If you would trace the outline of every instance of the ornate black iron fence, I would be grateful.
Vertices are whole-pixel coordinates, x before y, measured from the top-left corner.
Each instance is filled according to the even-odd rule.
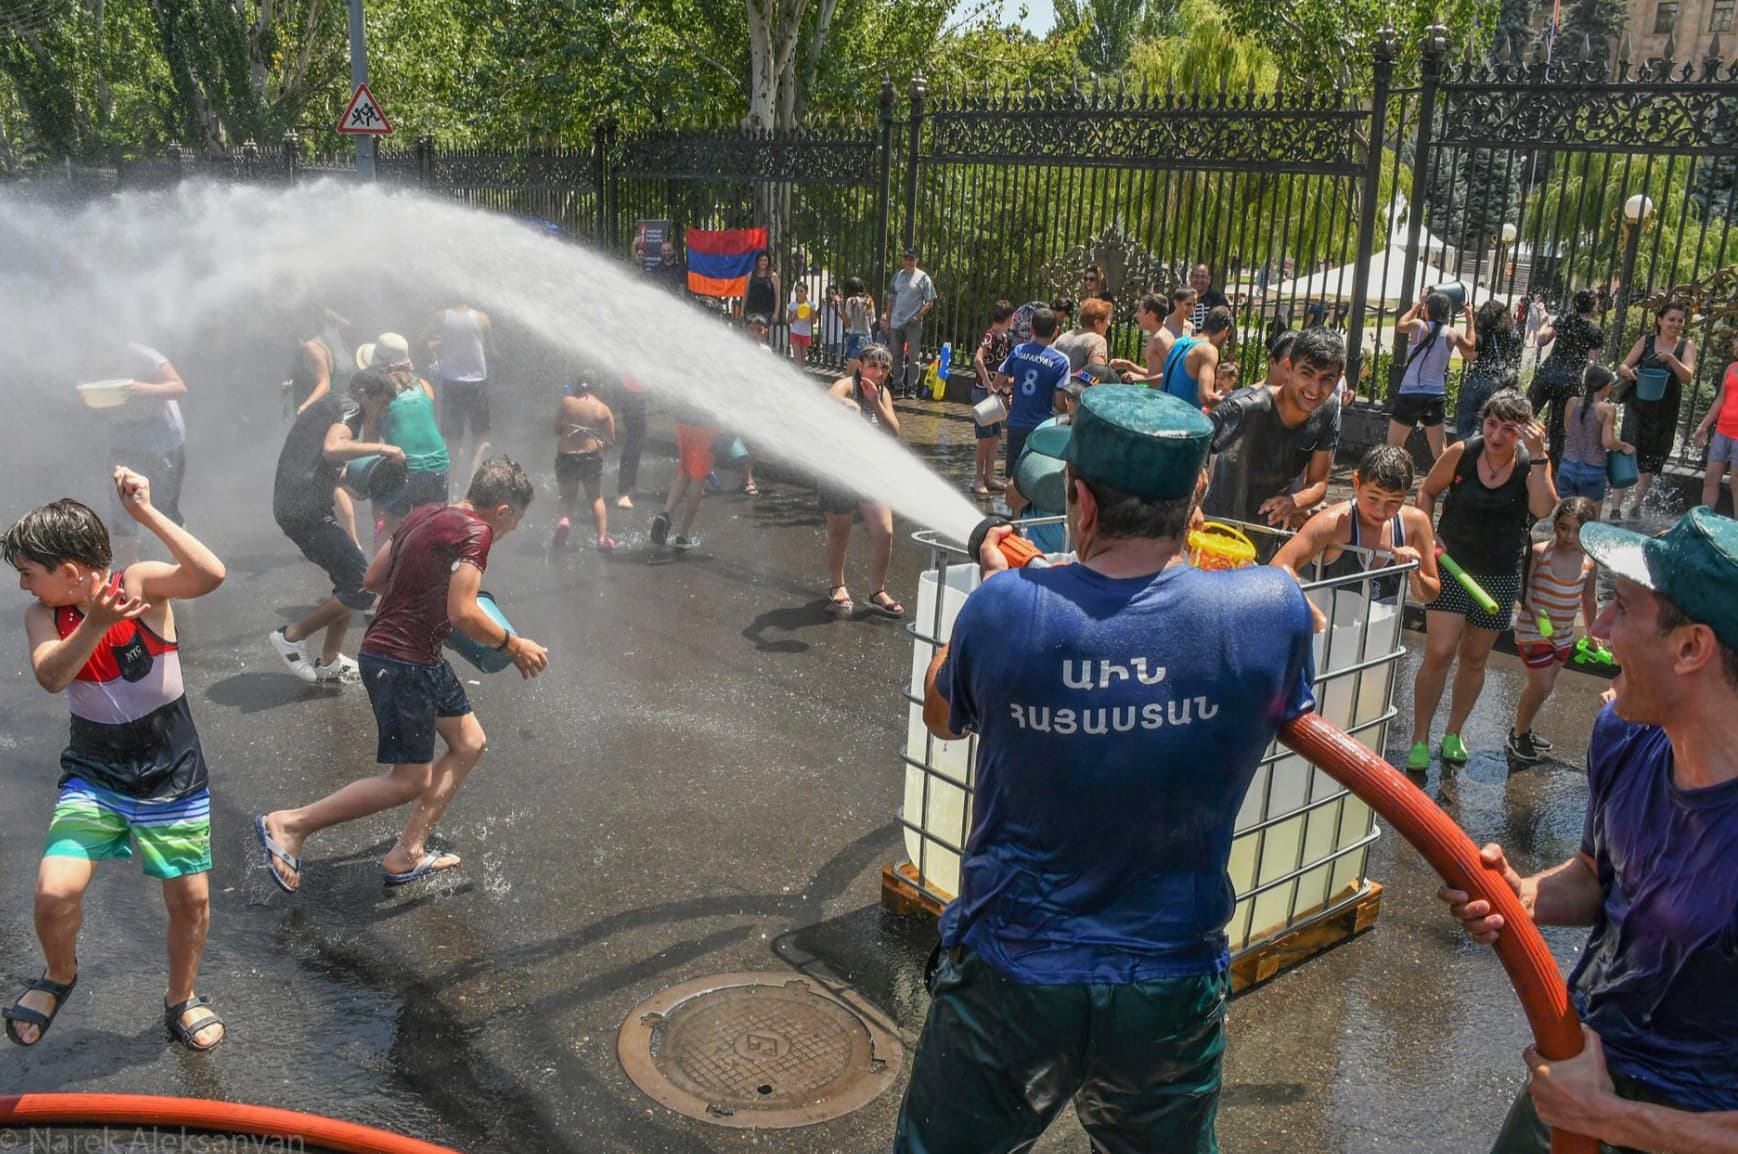
[[[600,132],[596,152],[608,194],[600,209],[597,240],[612,251],[631,256],[641,222],[665,222],[679,238],[688,229],[766,228],[768,253],[780,283],[772,322],[775,348],[788,349],[790,311],[799,284],[806,288],[813,332],[808,357],[822,364],[837,365],[843,360],[842,315],[828,304],[828,291],[856,276],[872,287],[885,281],[892,88],[884,85],[879,123],[837,125],[791,132],[676,131],[619,139],[608,125]],[[724,302],[739,314],[742,302]]]
[[[1143,293],[1163,293],[1188,280],[1193,264],[1207,264],[1212,286],[1226,296],[1246,328],[1265,328],[1265,318],[1300,317],[1304,303],[1287,287],[1295,270],[1353,260],[1366,172],[1362,142],[1371,113],[1341,94],[1305,91],[1273,93],[1130,92],[1119,88],[1036,93],[945,93],[931,105],[915,90],[904,238],[919,245],[943,295],[936,334],[970,353],[996,299],[1081,298],[1086,268],[1094,265],[1115,306],[1113,343],[1137,360],[1136,310]],[[1257,376],[1264,370],[1261,340],[1239,342]]]
[[[1674,297],[1690,303],[1701,365],[1680,413],[1685,434],[1705,412],[1738,323],[1738,66],[1721,60],[1622,62],[1615,72],[1542,60],[1452,63],[1440,28],[1423,43],[1419,75],[1394,83],[1395,34],[1385,29],[1369,39],[1370,99],[1354,101],[1342,92],[1150,92],[1113,88],[928,93],[920,79],[902,104],[884,84],[874,119],[778,134],[709,129],[623,136],[601,123],[590,148],[496,153],[438,147],[429,137],[379,151],[377,178],[494,211],[534,217],[627,259],[640,221],[668,221],[674,229],[766,226],[784,307],[799,280],[821,311],[827,289],[857,275],[885,302],[893,248],[916,245],[942,296],[925,344],[953,343],[964,366],[995,302],[1083,296],[1086,266],[1097,265],[1114,300],[1117,352],[1139,359],[1134,310],[1144,292],[1165,292],[1201,263],[1236,308],[1245,381],[1261,375],[1265,339],[1274,329],[1320,323],[1344,329],[1361,404],[1380,404],[1397,384],[1408,344],[1395,319],[1432,284],[1460,281],[1475,306],[1494,301],[1525,319],[1524,301],[1537,294],[1555,315],[1578,289],[1594,292],[1608,361],[1621,361],[1659,303]],[[34,192],[78,197],[171,184],[192,177],[270,182],[355,177],[349,155],[312,156],[292,133],[280,146],[206,158],[179,151],[106,170],[55,166],[30,175]],[[821,317],[812,353],[831,365]],[[1528,350],[1516,367],[1527,384],[1536,356]],[[1686,434],[1676,445],[1680,461],[1694,456]]]
[[[1423,108],[1413,173],[1424,194],[1415,197],[1406,257],[1433,280],[1462,282],[1470,301],[1513,310],[1524,339],[1529,331],[1524,303],[1538,296],[1548,317],[1565,312],[1576,290],[1590,291],[1606,338],[1600,359],[1618,365],[1653,328],[1653,314],[1669,300],[1690,306],[1689,336],[1700,348],[1696,374],[1683,393],[1674,457],[1687,463],[1699,455],[1687,435],[1704,414],[1730,355],[1731,336],[1738,325],[1738,238],[1731,226],[1738,178],[1738,63],[1651,61],[1620,60],[1613,75],[1598,65],[1547,61],[1447,62],[1445,42],[1436,37],[1424,47]],[[1525,348],[1513,368],[1524,382],[1532,376],[1538,351]],[[1405,334],[1393,334],[1395,358],[1405,350]]]

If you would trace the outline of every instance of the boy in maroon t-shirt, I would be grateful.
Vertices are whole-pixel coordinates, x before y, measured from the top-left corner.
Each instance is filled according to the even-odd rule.
[[[525,679],[538,675],[547,665],[547,650],[533,641],[504,631],[479,605],[477,597],[493,540],[517,528],[532,498],[532,484],[520,466],[503,457],[486,462],[475,474],[465,500],[453,506],[426,505],[408,514],[368,567],[364,586],[382,595],[378,611],[363,640],[359,656],[360,671],[374,710],[379,733],[378,762],[391,767],[386,773],[354,782],[310,806],[260,815],[254,823],[275,882],[288,893],[300,889],[301,846],[313,832],[417,801],[399,839],[382,862],[386,885],[403,885],[461,864],[458,855],[425,851],[425,840],[483,751],[486,739],[458,678],[440,652],[444,639],[453,628],[475,641],[506,652]],[[434,755],[437,734],[448,748],[437,762]]]

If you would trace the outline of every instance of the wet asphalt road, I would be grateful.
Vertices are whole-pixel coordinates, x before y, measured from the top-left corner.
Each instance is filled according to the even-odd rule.
[[[895,698],[911,657],[901,625],[875,618],[836,622],[825,612],[821,521],[808,490],[774,481],[760,499],[712,495],[700,511],[701,547],[672,563],[655,564],[644,537],[656,496],[611,523],[624,548],[608,560],[587,549],[547,552],[554,502],[549,447],[522,413],[501,441],[532,464],[541,492],[524,529],[498,544],[486,581],[522,631],[550,646],[551,670],[538,681],[465,674],[491,747],[436,835],[466,859],[458,875],[401,892],[383,891],[378,868],[402,812],[329,831],[307,845],[304,893],[292,899],[269,884],[248,823],[253,812],[309,801],[373,769],[373,726],[364,691],[308,688],[284,671],[264,635],[315,602],[323,584],[269,521],[270,469],[283,426],[263,422],[234,442],[199,446],[183,503],[192,528],[220,551],[231,575],[219,592],[179,611],[189,695],[214,773],[214,921],[201,986],[230,1022],[229,1042],[205,1058],[164,1045],[161,1015],[163,913],[156,889],[128,864],[104,867],[87,901],[80,986],[45,1044],[29,1052],[0,1046],[9,1089],[144,1092],[234,1099],[324,1113],[403,1131],[470,1152],[878,1151],[888,1143],[898,1102],[890,1093],[849,1118],[793,1131],[734,1132],[676,1116],[638,1093],[618,1067],[615,1029],[638,1001],[677,981],[730,971],[817,965],[850,981],[915,1040],[926,1005],[918,975],[934,928],[879,909],[879,869],[902,854],[896,825],[904,712]],[[1376,845],[1369,872],[1388,887],[1375,930],[1234,1002],[1220,1136],[1227,1151],[1482,1150],[1521,1081],[1525,1024],[1494,956],[1462,940],[1432,897],[1438,882],[1391,834]],[[1511,775],[1499,750],[1521,679],[1519,662],[1499,654],[1466,738],[1474,760],[1446,779],[1433,767],[1425,787],[1478,841],[1501,840],[1523,870],[1559,861],[1577,845],[1585,800],[1584,743],[1602,681],[1569,673],[1539,721],[1561,760]],[[20,593],[0,626],[9,672],[0,683],[0,782],[0,968],[14,981],[39,972],[29,899],[65,732],[66,704],[41,692],[25,670]],[[971,427],[913,414],[906,440],[947,472],[970,473]],[[911,602],[923,557],[901,525],[891,589]],[[10,515],[67,487],[41,474],[11,489]],[[671,467],[658,419],[642,487],[661,490]],[[1085,1151],[1082,1133],[1065,1116],[1037,1149]],[[1553,930],[1547,935],[1566,970],[1583,935]],[[849,570],[858,599],[867,595],[859,537]],[[1397,704],[1409,716],[1410,661]]]

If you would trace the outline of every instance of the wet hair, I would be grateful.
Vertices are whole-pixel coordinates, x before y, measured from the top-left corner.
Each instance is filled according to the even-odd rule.
[[[1073,482],[1078,479],[1092,493],[1097,507],[1097,531],[1099,537],[1107,539],[1181,539],[1185,536],[1196,501],[1196,494],[1172,500],[1154,500],[1131,494],[1103,482],[1081,477],[1070,464],[1065,471],[1067,501],[1072,506],[1078,499]]]
[[[847,277],[844,283],[844,291],[847,296],[858,296],[863,294],[865,286],[861,277],[853,275]]]
[[[1685,302],[1673,299],[1666,302],[1655,314],[1655,333],[1659,332],[1660,325],[1667,314],[1675,311],[1683,313],[1687,323],[1689,316],[1689,308]]]
[[[1208,310],[1200,327],[1200,332],[1206,336],[1233,329],[1234,321],[1234,315],[1228,306],[1218,305]]]
[[[1551,514],[1550,523],[1554,527],[1565,518],[1572,518],[1577,528],[1591,521],[1599,520],[1600,507],[1589,498],[1577,496],[1562,499]]]
[[[863,346],[859,351],[857,360],[863,365],[878,364],[884,367],[890,368],[892,363],[892,356],[890,350],[885,345],[878,343],[871,343]]]
[[[480,466],[472,478],[465,498],[475,509],[492,509],[504,504],[522,512],[531,504],[534,493],[533,484],[521,466],[504,455],[489,459]]]
[[[1595,310],[1597,299],[1594,293],[1586,288],[1575,292],[1572,298],[1572,305],[1575,312],[1579,314],[1590,314]]]
[[[1049,339],[1055,336],[1059,327],[1059,318],[1056,312],[1049,308],[1039,308],[1032,313],[1031,320],[1031,326],[1033,337],[1041,339]]]
[[[1112,314],[1112,307],[1111,303],[1101,298],[1091,298],[1082,303],[1079,312],[1079,324],[1081,328],[1085,328],[1101,320],[1109,321]]]
[[[1589,363],[1583,371],[1582,382],[1583,388],[1581,404],[1577,414],[1577,423],[1584,423],[1593,407],[1593,398],[1598,392],[1615,384],[1617,380],[1615,372],[1607,366],[1596,363]]]
[[[1239,363],[1235,360],[1227,358],[1219,363],[1216,367],[1216,378],[1228,376],[1234,384],[1239,378],[1241,370]]]
[[[1051,301],[1049,305],[1050,310],[1060,317],[1072,317],[1077,307],[1077,303],[1072,297],[1060,297]]]
[[[1154,292],[1143,295],[1139,303],[1139,309],[1155,317],[1163,318],[1169,310],[1164,299]]]
[[[1267,355],[1270,362],[1275,362],[1283,360],[1289,356],[1298,336],[1297,330],[1283,329],[1275,334],[1269,342]]]
[[[1198,295],[1197,290],[1188,285],[1181,285],[1171,290],[1170,296],[1171,308],[1174,309],[1186,299],[1195,299]]]
[[[1008,300],[999,300],[992,309],[990,316],[992,324],[998,324],[1008,320],[1012,317],[1016,309]]]
[[[352,394],[377,399],[391,400],[399,391],[396,383],[389,372],[382,366],[377,365],[357,371],[350,379],[349,388]]]
[[[1440,323],[1447,322],[1450,318],[1452,307],[1450,299],[1445,293],[1433,292],[1426,295],[1424,302],[1425,311],[1430,320]]]
[[[1412,456],[1404,447],[1376,445],[1365,452],[1357,467],[1356,475],[1361,484],[1376,487],[1387,491],[1405,493],[1410,492],[1415,474]]]
[[[1662,636],[1677,628],[1698,623],[1688,616],[1678,605],[1659,593],[1655,593],[1656,604],[1656,624],[1659,632]],[[1722,644],[1716,636],[1716,644],[1719,649],[1725,678],[1730,689],[1738,692],[1738,649]]]
[[[0,538],[0,553],[8,563],[22,570],[22,562],[30,561],[46,569],[53,569],[66,562],[74,562],[95,570],[108,569],[112,558],[109,533],[99,516],[85,504],[70,498],[63,498],[25,514]]]
[[[1513,315],[1508,306],[1494,299],[1489,299],[1480,307],[1475,317],[1475,329],[1477,348],[1480,355],[1493,351],[1493,343],[1500,338],[1505,338],[1513,332],[1515,323]]]
[[[745,315],[744,322],[745,327],[758,327],[770,329],[770,325],[766,317],[758,313]]]
[[[1502,421],[1529,422],[1533,419],[1534,413],[1531,403],[1519,390],[1512,388],[1504,388],[1497,391],[1486,401],[1480,412],[1481,421],[1494,417]]]
[[[1343,338],[1337,331],[1320,326],[1314,326],[1297,334],[1288,349],[1287,358],[1293,366],[1307,366],[1318,370],[1339,371],[1345,367],[1345,354]]]

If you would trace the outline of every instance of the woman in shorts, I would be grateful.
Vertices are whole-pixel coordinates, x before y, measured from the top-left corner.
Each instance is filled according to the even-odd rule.
[[[1444,550],[1497,605],[1493,613],[1482,608],[1457,578],[1445,574],[1438,597],[1427,605],[1426,647],[1414,683],[1414,729],[1406,769],[1421,773],[1430,763],[1429,732],[1452,665],[1458,660],[1447,727],[1440,745],[1444,765],[1463,765],[1469,757],[1459,734],[1483,687],[1486,663],[1497,636],[1511,627],[1532,520],[1551,515],[1558,502],[1547,451],[1545,427],[1534,420],[1530,403],[1516,390],[1500,390],[1485,403],[1482,433],[1447,448],[1421,486],[1417,505],[1432,514],[1439,497],[1445,501],[1436,532]]]
[[[891,509],[847,488],[822,483],[818,499],[827,523],[825,559],[829,574],[828,608],[838,616],[849,617],[856,608],[845,582],[845,562],[853,521],[860,513],[870,539],[869,580],[872,592],[865,605],[871,612],[894,618],[902,617],[905,608],[884,588],[891,556],[893,525]],[[870,424],[898,440],[900,426],[886,382],[892,363],[892,354],[884,345],[870,344],[859,350],[859,369],[835,382],[828,391],[833,398]]]
[[[1694,434],[1694,445],[1708,449],[1708,459],[1704,479],[1701,503],[1711,509],[1717,509],[1721,481],[1730,465],[1734,516],[1738,516],[1738,331],[1732,335],[1731,351],[1734,359],[1726,368],[1711,407]]]
[[[1434,460],[1442,458],[1445,442],[1446,379],[1451,356],[1457,349],[1468,362],[1477,359],[1477,346],[1462,330],[1448,326],[1452,315],[1452,303],[1447,295],[1433,291],[1401,317],[1399,327],[1410,335],[1411,345],[1399,389],[1391,406],[1387,444],[1403,447],[1415,428],[1422,425]],[[1467,311],[1468,330],[1473,326],[1470,307]]]

